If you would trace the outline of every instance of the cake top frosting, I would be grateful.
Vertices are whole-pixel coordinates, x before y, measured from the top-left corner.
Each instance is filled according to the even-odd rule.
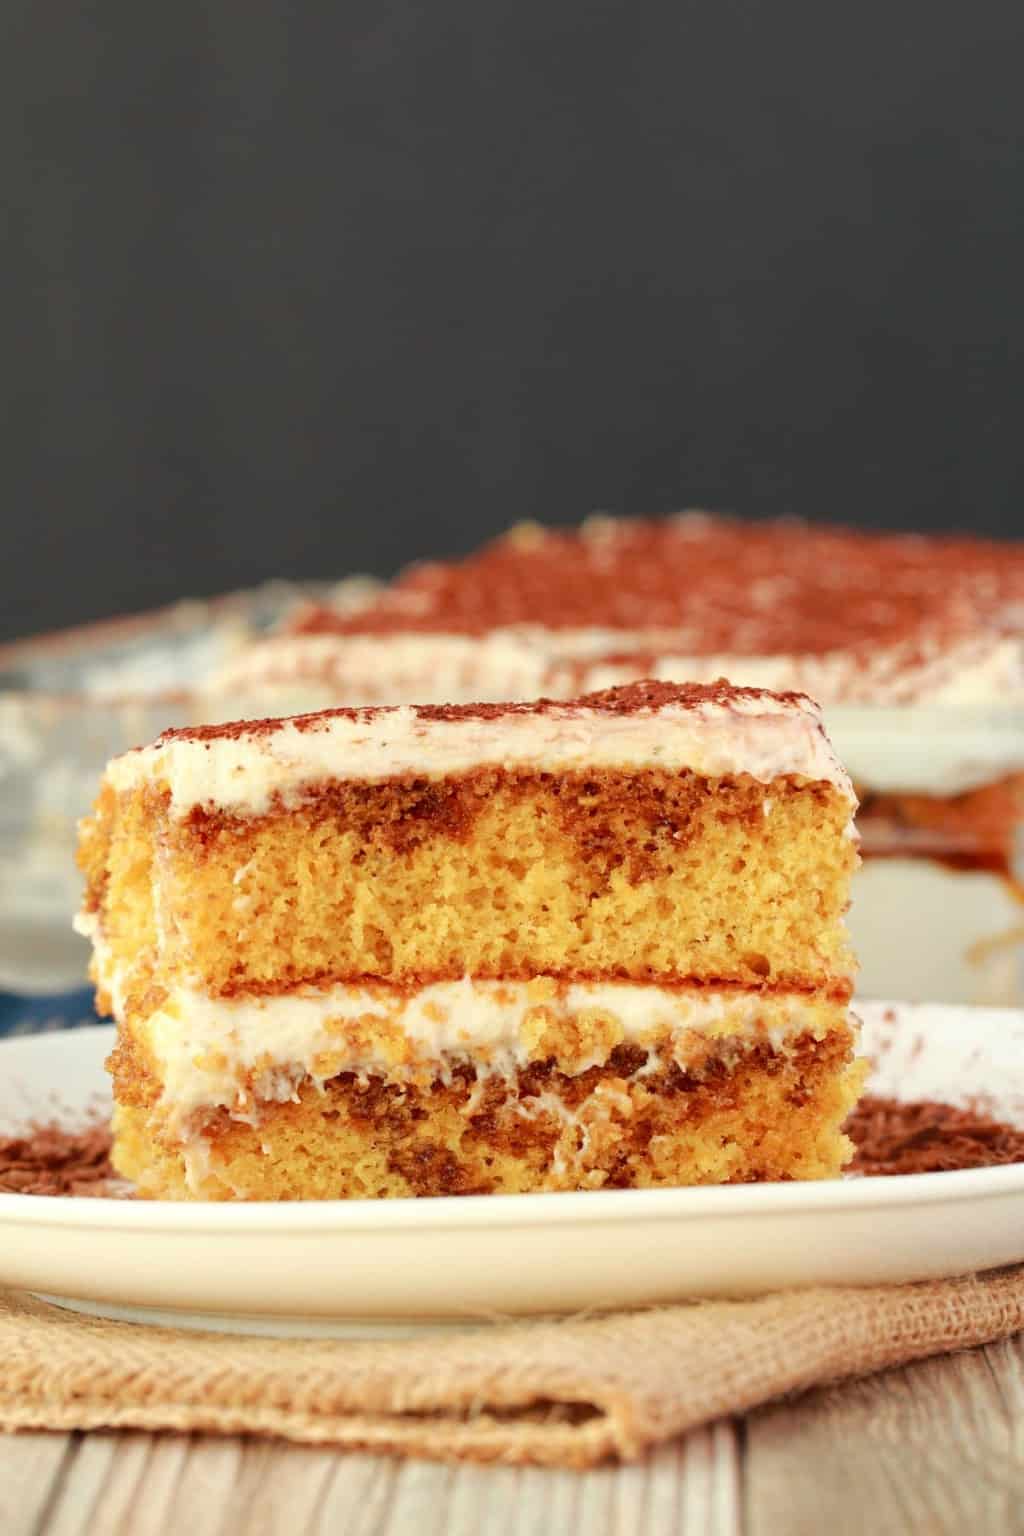
[[[615,716],[648,714],[670,707],[680,710],[698,710],[706,706],[717,706],[726,711],[771,714],[793,709],[820,717],[818,706],[804,693],[735,686],[722,677],[709,683],[677,682],[647,679],[605,688],[568,701],[545,698],[524,702],[349,707],[341,706],[297,716],[234,721],[218,724],[168,729],[158,739],[157,746],[184,741],[208,742],[220,739],[257,738],[290,729],[299,733],[323,731],[331,720],[341,719],[364,724],[405,714],[425,723],[470,721],[495,722],[529,716],[553,716],[564,720],[589,714]]]
[[[117,792],[150,782],[167,787],[174,813],[182,816],[198,805],[233,814],[263,814],[273,806],[307,798],[331,782],[461,774],[486,766],[554,771],[611,768],[688,770],[712,777],[746,774],[764,783],[787,775],[832,783],[853,803],[853,791],[826,738],[816,704],[801,694],[733,687],[720,679],[710,684],[634,683],[567,702],[543,700],[530,704],[343,708],[278,720],[260,720],[169,731],[151,746],[123,755],[108,766],[107,780]]]

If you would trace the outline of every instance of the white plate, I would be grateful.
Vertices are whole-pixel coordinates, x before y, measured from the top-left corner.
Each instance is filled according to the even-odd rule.
[[[384,1331],[492,1320],[502,1316],[643,1305],[709,1295],[743,1296],[783,1287],[907,1281],[956,1274],[1024,1260],[1024,1165],[958,1172],[825,1182],[668,1190],[286,1204],[188,1204],[0,1195],[0,1285],[26,1289],[109,1315],[151,1320],[173,1312],[175,1322],[281,1332]],[[1024,1126],[1024,1011],[864,1003],[865,1049],[876,1063],[872,1091],[903,1098],[980,1102],[998,1117]],[[9,1131],[60,1106],[84,1110],[108,1094],[102,1063],[114,1036],[110,1027],[93,1028],[0,1041],[0,1129]]]

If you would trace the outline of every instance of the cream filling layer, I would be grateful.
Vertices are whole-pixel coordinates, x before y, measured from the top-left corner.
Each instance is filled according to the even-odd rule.
[[[823,731],[819,709],[808,699],[741,695],[728,701],[646,708],[623,714],[575,706],[553,705],[542,711],[505,712],[493,717],[431,718],[408,706],[278,722],[269,730],[241,728],[237,734],[206,737],[173,736],[112,761],[106,779],[117,793],[161,781],[170,791],[172,815],[184,816],[197,805],[219,808],[233,814],[264,815],[275,799],[294,802],[325,781],[351,779],[381,781],[407,774],[438,778],[484,767],[527,768],[548,772],[610,768],[688,770],[711,778],[745,773],[765,784],[784,774],[833,783],[854,807],[853,790]]]
[[[384,985],[342,986],[265,997],[214,998],[198,990],[180,989],[159,1010],[131,1027],[145,1039],[162,1082],[163,1102],[177,1120],[200,1108],[223,1107],[243,1120],[258,1113],[259,1103],[295,1100],[301,1083],[310,1080],[319,1087],[342,1071],[403,1081],[450,1080],[453,1068],[468,1060],[482,1077],[494,1073],[509,1076],[533,1062],[552,1059],[571,1076],[605,1062],[620,1043],[651,1047],[648,1069],[662,1065],[666,1054],[683,1069],[703,1063],[714,1041],[728,1057],[765,1042],[778,1051],[796,1035],[824,1036],[842,1012],[833,1001],[811,995],[614,982],[494,981],[467,978],[431,984],[413,992]]]

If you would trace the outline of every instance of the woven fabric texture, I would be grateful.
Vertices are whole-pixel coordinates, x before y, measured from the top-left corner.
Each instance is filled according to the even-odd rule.
[[[654,1444],[724,1415],[740,1413],[784,1394],[1003,1338],[1024,1328],[1024,1265],[979,1276],[886,1288],[811,1290],[745,1301],[701,1302],[642,1312],[553,1322],[520,1322],[448,1335],[399,1340],[280,1340],[147,1327],[87,1318],[21,1295],[0,1294],[0,1428],[73,1430],[119,1428],[261,1434],[303,1442],[443,1458],[585,1467],[608,1457],[633,1458]]]

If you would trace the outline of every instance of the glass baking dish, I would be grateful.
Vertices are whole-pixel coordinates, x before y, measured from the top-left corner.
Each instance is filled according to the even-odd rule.
[[[859,991],[865,996],[982,1004],[1024,1004],[1024,712],[1018,709],[840,707],[825,710],[826,729],[855,783],[861,803],[857,818],[863,864],[855,879],[849,925],[860,963]]]
[[[245,645],[268,630],[299,603],[325,590],[275,583],[253,591],[206,601],[184,602],[152,614],[84,627],[0,647],[0,991],[25,997],[62,993],[85,985],[89,946],[69,926],[79,901],[81,882],[75,863],[76,823],[92,803],[104,766],[111,756],[149,741],[170,726],[204,723],[212,711],[195,689]],[[232,700],[224,700],[219,707],[231,713]]]

